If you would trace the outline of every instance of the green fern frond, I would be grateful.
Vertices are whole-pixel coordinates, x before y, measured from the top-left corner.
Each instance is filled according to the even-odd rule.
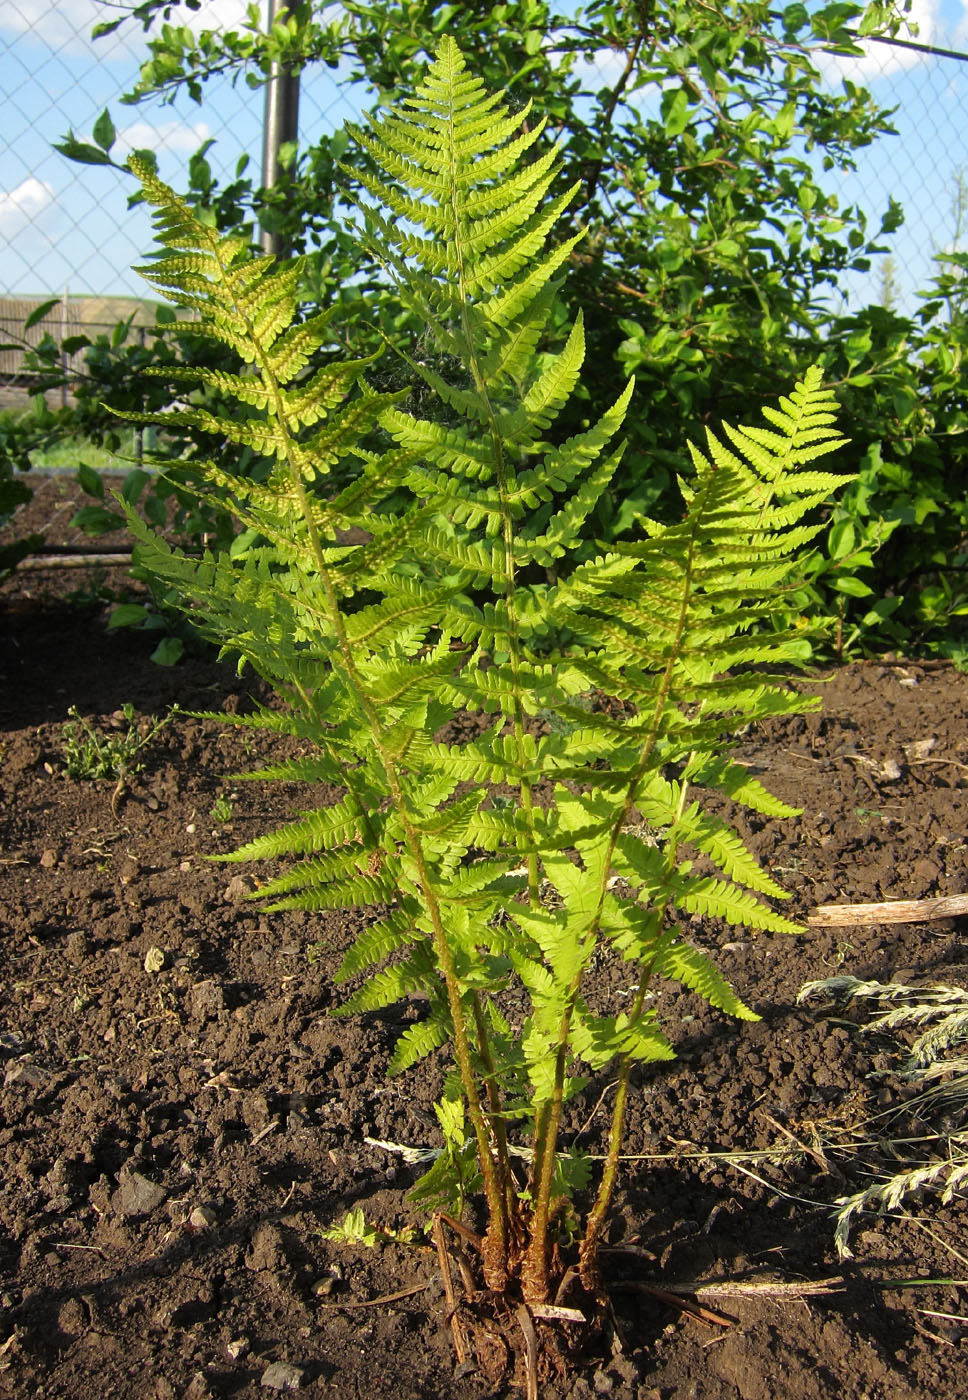
[[[387,904],[394,898],[398,885],[396,872],[389,872],[381,878],[353,872],[359,870],[359,865],[351,858],[336,857],[323,860],[303,860],[294,875],[267,882],[258,892],[267,912],[294,910],[314,911],[355,909],[364,910]],[[345,870],[345,878],[337,877],[340,870]]]
[[[368,925],[359,935],[345,954],[335,976],[336,981],[343,982],[382,962],[400,950],[418,941],[427,942],[427,936],[414,928],[410,914],[401,910]]]
[[[573,1019],[570,1045],[576,1056],[583,1060],[594,1069],[602,1068],[618,1058],[643,1063],[670,1061],[676,1057],[673,1048],[651,1015],[641,1016],[632,1022],[624,1012],[614,1017],[596,1017],[581,1009]]]
[[[684,912],[715,918],[722,918],[731,924],[790,934],[799,934],[806,931],[802,926],[777,914],[753,895],[730,882],[708,877],[679,877],[673,883],[670,893],[674,906]]]
[[[690,780],[698,786],[722,791],[728,798],[763,816],[774,819],[789,819],[800,816],[802,809],[794,807],[775,797],[756,779],[751,777],[747,769],[723,756],[703,754],[691,767]],[[816,708],[820,702],[812,696],[806,708]]]
[[[761,1018],[743,1003],[723,977],[708,956],[701,950],[669,934],[654,964],[656,974],[678,982],[699,995],[711,1005],[737,1019],[756,1022]]]
[[[404,1072],[445,1044],[450,1038],[451,1028],[443,1021],[427,1019],[416,1023],[408,1028],[399,1038],[387,1068],[388,1075],[392,1077]]]
[[[602,907],[601,932],[620,953],[624,960],[638,962],[647,967],[651,967],[664,939],[661,930],[662,914],[654,908],[646,908],[631,899],[617,899],[613,894],[606,894]]]
[[[398,1002],[408,995],[433,992],[439,983],[439,974],[430,944],[421,944],[413,948],[408,958],[378,973],[336,1009],[335,1013],[342,1016],[361,1012],[379,1010]]]
[[[361,839],[361,830],[365,822],[376,823],[377,817],[363,818],[357,798],[349,796],[332,805],[307,813],[297,821],[288,824],[274,832],[257,838],[230,854],[218,857],[222,861],[243,861],[269,859],[288,854],[299,854],[333,849]]]
[[[523,532],[515,548],[515,559],[519,566],[533,562],[548,566],[575,547],[581,530],[609,484],[620,462],[623,448],[602,460],[592,473],[586,477],[565,505],[553,515],[540,534],[532,534],[528,531]]]
[[[616,837],[613,855],[613,866],[617,874],[628,880],[638,891],[637,898],[644,903],[666,888],[668,879],[667,866],[663,853],[656,847],[644,843],[636,836],[624,830]]]
[[[441,479],[442,487],[449,489],[451,474],[463,475],[471,479],[489,480],[493,474],[492,456],[487,443],[478,441],[467,429],[448,429],[427,420],[418,420],[401,411],[389,410],[383,414],[381,424],[400,446],[417,457],[425,459],[448,475]],[[421,486],[433,482],[433,477],[420,479]]]
[[[335,757],[320,752],[312,755],[263,766],[228,775],[233,782],[284,782],[309,784],[341,782],[344,770]]]
[[[789,894],[770,877],[747,848],[733,828],[709,812],[701,812],[697,801],[681,818],[670,834],[671,838],[692,846],[715,862],[731,882],[740,883],[765,895],[772,895],[774,899],[789,899]]]

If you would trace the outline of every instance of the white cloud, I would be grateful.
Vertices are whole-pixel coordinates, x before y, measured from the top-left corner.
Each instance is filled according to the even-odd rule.
[[[29,176],[11,191],[0,191],[0,233],[6,240],[11,240],[40,219],[55,206],[55,191],[53,185],[34,176]]]
[[[932,57],[918,49],[880,42],[863,41],[864,57],[843,57],[822,53],[817,55],[817,66],[828,81],[839,83],[843,78],[866,85],[881,78],[891,77],[930,61]],[[943,43],[945,39],[940,12],[942,0],[912,0],[910,11],[905,16],[896,37],[901,40],[927,45]]]
[[[0,10],[0,32],[58,51],[91,52],[101,60],[140,59],[147,57],[146,41],[153,31],[146,35],[137,21],[129,21],[113,34],[97,41],[91,40],[91,31],[98,24],[115,20],[126,6],[115,0],[4,0]],[[198,12],[179,7],[172,12],[170,23],[189,26],[193,31],[239,28],[245,20],[248,0],[205,0]]]
[[[120,150],[148,149],[157,152],[163,151],[172,152],[176,151],[193,152],[213,134],[205,121],[199,121],[190,125],[175,121],[153,125],[146,121],[137,121],[117,132],[117,145]]]
[[[959,13],[956,20],[951,28],[948,36],[951,47],[963,51],[968,43],[968,0],[957,0],[955,7]]]

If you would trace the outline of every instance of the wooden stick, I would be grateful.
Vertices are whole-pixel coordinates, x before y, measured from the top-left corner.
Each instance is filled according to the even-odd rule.
[[[448,1319],[451,1329],[455,1351],[459,1365],[465,1364],[468,1359],[467,1346],[458,1314],[457,1301],[453,1286],[449,1257],[443,1235],[442,1217],[439,1212],[433,1219],[432,1234],[437,1250],[448,1313]]]
[[[55,570],[69,568],[94,567],[129,567],[132,561],[131,551],[123,553],[96,553],[59,555],[32,555],[22,560],[17,567],[19,571],[44,570]]]
[[[882,903],[864,903],[852,905],[832,905],[817,907],[807,916],[807,925],[813,927],[887,924],[925,922],[968,914],[968,894],[906,901],[890,901]]]
[[[456,1234],[474,1247],[479,1253],[482,1249],[482,1242],[481,1237],[459,1221],[444,1212],[438,1212],[437,1216],[441,1222],[445,1224]]]
[[[815,1281],[785,1282],[772,1280],[727,1281],[685,1287],[697,1297],[711,1296],[747,1298],[766,1297],[779,1299],[818,1296],[845,1291],[844,1279],[835,1277]],[[668,1291],[674,1293],[678,1291],[678,1286],[668,1285]]]
[[[361,1300],[339,1300],[317,1303],[319,1308],[341,1309],[368,1308],[381,1306],[407,1298],[423,1291],[429,1286],[425,1282],[371,1299]]]
[[[660,1288],[643,1282],[627,1280],[617,1280],[610,1285],[615,1289],[628,1290],[643,1293],[673,1308],[709,1325],[724,1327],[732,1327],[734,1319],[704,1306],[685,1295],[685,1290],[680,1291],[669,1288]]]
[[[531,1304],[530,1309],[532,1316],[544,1320],[574,1322],[584,1324],[589,1320],[581,1310],[554,1304]]]
[[[537,1339],[528,1307],[522,1303],[515,1310],[515,1316],[524,1338],[525,1350],[526,1392],[527,1400],[539,1400],[538,1377],[537,1371],[538,1355]]]
[[[766,1121],[790,1141],[805,1154],[812,1158],[823,1171],[833,1174],[841,1180],[845,1180],[844,1174],[833,1164],[828,1161],[821,1151],[805,1143],[786,1127],[765,1110],[761,1110]]]

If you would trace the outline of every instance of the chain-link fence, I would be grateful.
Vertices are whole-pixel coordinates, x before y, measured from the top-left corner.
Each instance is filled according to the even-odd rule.
[[[162,176],[183,184],[185,160],[204,140],[214,141],[207,159],[221,179],[233,174],[241,157],[248,157],[256,177],[262,155],[264,91],[213,79],[207,86],[202,107],[181,96],[171,106],[121,107],[118,98],[132,85],[147,48],[139,26],[130,23],[97,42],[89,37],[94,24],[117,17],[118,8],[104,0],[4,0],[0,15],[4,81],[0,104],[0,237],[6,246],[0,274],[0,323],[14,322],[17,313],[55,295],[69,308],[83,298],[140,297],[143,286],[131,269],[151,242],[149,219],[144,207],[127,210],[124,180],[110,167],[75,166],[51,148],[70,130],[88,141],[100,111],[110,106],[118,127],[117,153],[140,146],[157,150]],[[845,78],[869,85],[884,105],[899,104],[894,119],[899,134],[863,151],[857,174],[825,176],[846,204],[861,203],[875,223],[891,197],[903,203],[907,220],[895,244],[893,266],[848,284],[851,300],[868,301],[892,297],[905,310],[932,275],[934,255],[963,246],[968,124],[968,0],[917,0],[918,44],[870,44],[865,60],[824,60],[824,80],[838,85]],[[309,142],[355,113],[354,99],[332,71],[319,64],[302,74],[299,108],[299,141]],[[178,21],[211,29],[221,24],[237,28],[245,15],[245,0],[208,0],[199,12],[184,11]]]
[[[826,80],[839,83],[845,79],[870,88],[880,105],[895,109],[892,119],[897,135],[884,137],[857,154],[857,173],[829,173],[824,183],[840,195],[842,204],[859,204],[868,214],[873,228],[892,198],[904,209],[904,224],[891,241],[891,258],[876,265],[870,276],[848,278],[847,293],[853,305],[882,301],[908,313],[916,307],[916,293],[927,288],[945,252],[967,250],[968,239],[968,0],[914,0],[911,16],[917,23],[917,37],[867,42],[864,60],[826,60],[822,66]]]
[[[183,185],[186,160],[205,142],[213,142],[208,158],[218,179],[231,177],[244,157],[257,186],[263,152],[264,91],[228,81],[211,84],[202,107],[181,96],[169,106],[123,107],[119,98],[132,87],[148,49],[138,24],[129,24],[103,38],[91,39],[93,26],[118,17],[118,7],[103,0],[4,0],[0,13],[3,82],[0,101],[0,241],[5,246],[0,278],[0,343],[36,345],[46,332],[96,336],[121,318],[135,315],[145,286],[132,270],[152,243],[150,217],[144,206],[127,209],[127,184],[115,169],[74,164],[53,148],[69,131],[88,143],[100,113],[109,107],[117,127],[116,160],[131,149],[147,148],[156,152],[162,177]],[[337,128],[358,109],[348,104],[331,71],[321,66],[306,71],[300,86],[300,140],[308,141]],[[246,16],[247,0],[207,0],[200,12],[185,11],[178,20],[198,28],[240,27]],[[35,386],[20,352],[0,350],[0,408],[19,401]],[[61,303],[39,325],[23,333],[24,318],[35,308],[55,295]]]

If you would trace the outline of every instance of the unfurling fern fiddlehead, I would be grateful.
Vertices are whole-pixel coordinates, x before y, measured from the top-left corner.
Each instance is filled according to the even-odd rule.
[[[580,1071],[618,1063],[618,1088],[608,1155],[579,1255],[586,1288],[597,1290],[597,1245],[613,1187],[632,1068],[674,1055],[647,1003],[652,981],[671,977],[734,1017],[753,1017],[707,957],[682,937],[675,917],[696,912],[776,931],[796,930],[759,896],[783,897],[726,822],[705,812],[691,792],[710,788],[769,816],[791,813],[728,758],[728,737],[741,724],[810,707],[771,669],[807,654],[802,636],[773,626],[815,527],[803,521],[842,480],[812,465],[839,445],[831,399],[813,372],[757,428],[729,429],[693,454],[682,519],[670,527],[643,521],[642,538],[595,556],[581,532],[619,462],[632,385],[577,433],[557,426],[579,385],[585,344],[580,320],[555,344],[555,290],[576,240],[547,244],[574,191],[552,193],[559,163],[553,147],[538,154],[543,130],[488,96],[447,39],[415,96],[353,135],[372,159],[358,202],[365,246],[438,353],[428,361],[400,352],[439,410],[416,417],[403,393],[378,393],[366,378],[371,364],[324,353],[329,318],[298,319],[299,263],[280,268],[212,230],[137,160],[131,163],[158,215],[162,254],[145,274],[164,294],[199,314],[199,330],[237,351],[243,366],[237,376],[184,367],[183,382],[216,389],[240,408],[232,419],[187,406],[176,417],[266,457],[265,479],[235,480],[210,461],[199,472],[230,495],[249,544],[229,556],[190,561],[138,526],[141,565],[179,590],[196,623],[256,668],[288,705],[241,720],[310,739],[314,752],[261,775],[338,784],[343,797],[241,848],[229,860],[295,855],[299,862],[259,891],[272,908],[359,908],[369,916],[340,973],[367,978],[343,1010],[378,1009],[415,990],[427,994],[428,1015],[400,1038],[390,1066],[396,1073],[450,1042],[457,1064],[440,1111],[449,1144],[459,1140],[466,1111],[489,1212],[482,1262],[489,1287],[519,1286],[527,1302],[546,1301],[554,1285],[554,1223],[580,1173],[557,1149],[563,1104],[583,1086]],[[637,992],[624,1010],[587,1003],[587,969],[607,947],[637,968]],[[508,1137],[530,1119],[533,1164],[526,1190],[515,1187]],[[473,740],[447,741],[446,725],[467,709],[492,717]],[[529,1015],[512,1025],[501,996],[512,981],[528,993]],[[708,856],[719,876],[692,875],[683,851]],[[621,702],[622,718],[588,707],[597,692]],[[428,1196],[448,1189],[441,1163],[422,1188]]]

